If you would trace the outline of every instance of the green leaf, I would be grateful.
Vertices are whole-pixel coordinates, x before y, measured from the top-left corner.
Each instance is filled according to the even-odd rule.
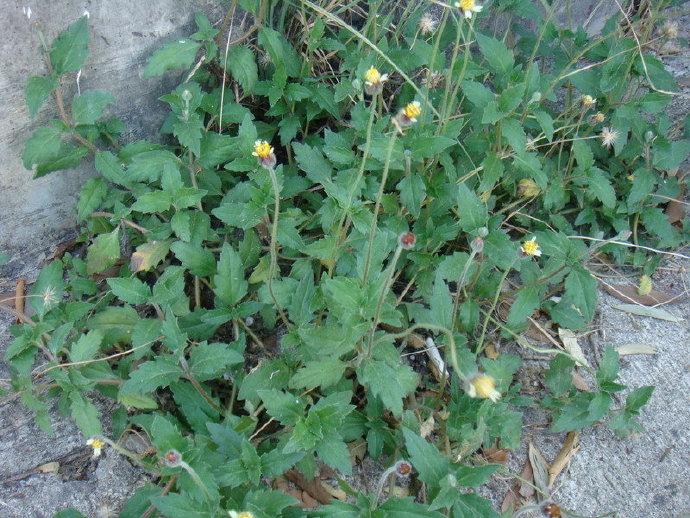
[[[423,201],[426,196],[426,187],[423,179],[420,175],[414,174],[412,175],[406,176],[398,183],[397,188],[400,194],[400,199],[403,204],[414,217],[418,218],[420,213]]]
[[[87,437],[91,437],[95,435],[99,435],[103,433],[98,411],[91,401],[82,396],[79,392],[74,391],[69,393],[71,415],[81,432]]]
[[[576,140],[572,146],[572,151],[574,155],[578,165],[584,170],[589,170],[594,164],[594,160],[593,153],[588,143],[582,140]]]
[[[493,38],[484,35],[480,33],[476,33],[476,37],[480,51],[493,71],[500,75],[507,75],[512,69],[514,62],[513,52],[509,50],[503,42]]]
[[[644,428],[640,424],[635,421],[634,416],[631,412],[625,410],[613,416],[609,423],[609,427],[615,434],[618,438],[626,438],[635,433],[640,433],[644,432]]]
[[[332,166],[324,157],[320,151],[308,145],[295,142],[292,146],[295,153],[295,158],[299,166],[313,182],[323,184],[330,184],[332,175]]]
[[[257,392],[264,404],[269,415],[285,425],[294,426],[304,414],[305,402],[292,394],[273,389],[269,390],[260,390]]]
[[[32,76],[27,81],[25,89],[25,94],[27,105],[29,109],[30,116],[34,117],[43,104],[49,97],[54,89],[57,88],[58,84],[54,78],[47,76]]]
[[[96,314],[86,322],[86,327],[89,329],[102,331],[104,335],[104,341],[107,343],[113,343],[119,341],[126,343],[131,343],[131,333],[133,333],[136,325],[140,320],[139,316],[131,306],[111,306],[106,309]]]
[[[238,351],[231,349],[228,344],[222,343],[214,343],[208,344],[203,342],[192,348],[189,363],[189,367],[192,374],[198,381],[203,381],[221,376],[227,369],[229,365],[243,364],[244,358]]]
[[[264,48],[269,54],[272,63],[277,69],[284,69],[284,73],[289,77],[296,77],[300,74],[301,62],[297,54],[286,38],[279,32],[267,27],[262,27],[259,31],[258,41],[260,46]]]
[[[521,326],[527,323],[527,319],[539,308],[541,300],[539,288],[536,286],[527,286],[521,290],[510,308],[507,323],[509,327]]]
[[[417,376],[408,365],[400,365],[395,369],[385,362],[371,359],[361,365],[357,370],[357,375],[360,383],[369,389],[375,396],[379,397],[386,407],[397,417],[402,416],[402,400],[417,387]]]
[[[201,47],[201,43],[186,39],[180,39],[180,40],[166,44],[161,48],[155,51],[151,58],[149,59],[146,67],[142,75],[144,79],[160,75],[169,70],[189,67],[193,64],[197,51]]]
[[[66,509],[57,513],[52,517],[55,518],[86,518],[85,516],[78,511],[74,509]]]
[[[430,317],[433,323],[447,329],[451,328],[453,317],[453,303],[448,285],[443,280],[440,275],[436,275],[434,282],[432,294],[429,299],[430,305]]]
[[[202,277],[206,277],[216,273],[216,261],[214,255],[208,249],[198,245],[181,241],[176,241],[169,248],[188,270],[194,275]]]
[[[410,147],[411,154],[415,159],[430,158],[435,156],[456,143],[456,140],[443,136],[435,136],[433,137],[418,137],[413,140]]]
[[[438,486],[440,480],[448,474],[450,467],[449,459],[440,453],[436,447],[425,440],[409,429],[403,427],[403,433],[405,440],[406,448],[409,454],[409,459],[415,469],[419,474],[420,479],[431,486]]]
[[[87,16],[83,16],[75,22],[65,31],[64,31],[53,41],[52,48],[49,52],[53,69],[56,75],[61,75],[67,72],[74,72],[82,68],[84,62],[89,53],[88,48],[88,41],[89,37],[88,33]]]
[[[460,494],[453,506],[453,514],[454,518],[501,518],[501,515],[494,510],[491,501],[472,493],[468,494]]]
[[[232,306],[238,303],[248,292],[248,283],[245,279],[244,274],[244,266],[240,256],[229,243],[225,242],[217,266],[217,273],[213,278],[214,292],[219,299],[228,306]]]
[[[500,95],[498,99],[498,106],[500,111],[504,113],[509,114],[519,106],[522,101],[526,87],[525,83],[520,83],[504,90]]]
[[[80,336],[76,343],[73,344],[70,351],[69,356],[71,362],[81,362],[94,359],[95,355],[98,351],[103,340],[103,333],[97,330],[93,330],[85,334]]]
[[[151,297],[151,288],[140,280],[136,278],[110,278],[106,281],[115,295],[121,300],[130,304],[136,305],[146,303]]]
[[[625,410],[632,413],[636,413],[643,406],[648,402],[653,392],[655,387],[651,386],[644,386],[630,392],[626,398]]]
[[[182,146],[186,147],[199,157],[200,153],[201,141],[204,131],[204,125],[199,115],[194,113],[189,115],[186,119],[180,118],[174,122],[172,126],[173,134],[178,140]]]
[[[604,206],[610,208],[614,208],[616,204],[616,193],[609,180],[605,177],[604,173],[596,168],[592,168],[587,175],[589,188],[596,198],[603,203]]]
[[[599,369],[596,374],[597,382],[601,385],[611,382],[614,382],[618,376],[620,366],[619,363],[619,354],[612,346],[607,346],[604,352],[604,354],[600,363]]]
[[[553,120],[551,116],[547,113],[543,111],[535,111],[534,115],[548,141],[551,142],[553,138],[554,131]]]
[[[325,358],[317,361],[307,362],[304,367],[298,370],[295,375],[291,378],[289,387],[294,388],[301,388],[312,389],[318,387],[326,388],[339,382],[347,366],[347,364],[337,359],[331,359]]]
[[[444,518],[445,515],[435,511],[429,511],[427,505],[415,502],[413,497],[406,497],[404,498],[390,498],[382,505],[380,505],[375,513],[368,515],[377,518],[386,518],[390,517],[401,518]],[[341,518],[341,514],[334,514],[329,516]],[[367,515],[358,513],[358,517]],[[349,518],[348,513],[343,516]]]
[[[197,502],[185,495],[173,493],[163,496],[156,496],[151,498],[151,503],[160,513],[169,518],[212,518],[218,514],[208,509],[207,504]]]
[[[596,392],[588,407],[588,411],[587,420],[593,423],[604,417],[609,411],[612,401],[611,395],[605,392]]]
[[[545,373],[545,385],[555,396],[559,396],[568,391],[573,387],[572,372],[575,362],[567,356],[559,354],[552,359],[549,364],[549,368]]]
[[[464,182],[458,186],[457,204],[460,209],[458,212],[458,222],[461,228],[466,232],[472,232],[487,224],[488,214],[486,206],[478,197]]]
[[[89,90],[75,96],[72,103],[72,113],[74,121],[79,124],[93,124],[102,117],[106,106],[109,104],[115,104],[116,100],[110,92],[102,90]]]
[[[592,320],[597,303],[597,281],[587,269],[580,267],[575,267],[568,275],[565,280],[565,288],[568,298],[580,311],[582,315],[587,321]]]
[[[158,403],[153,397],[143,394],[134,392],[136,393],[126,394],[118,393],[117,400],[119,403],[126,407],[132,407],[144,410],[153,410],[158,408]]]
[[[25,168],[31,170],[34,165],[43,163],[51,160],[59,154],[62,143],[60,131],[56,128],[52,127],[42,127],[33,132],[32,136],[26,141],[24,150],[22,154],[22,160]]]
[[[497,464],[489,464],[478,466],[472,466],[461,464],[455,468],[455,474],[458,485],[465,487],[476,487],[487,482],[488,480],[501,466]]]
[[[316,447],[316,452],[318,458],[334,469],[336,469],[348,475],[352,475],[352,463],[350,455],[350,451],[347,446],[343,441],[335,432],[331,434],[326,434],[323,439]]]
[[[100,272],[115,264],[120,257],[119,227],[109,233],[101,234],[95,238],[92,244],[88,247],[87,254],[87,273],[90,275]]]
[[[170,247],[170,240],[163,240],[161,241],[151,241],[138,246],[131,257],[130,263],[130,267],[134,272],[145,271],[157,266],[167,255]]]
[[[283,474],[304,456],[304,454],[300,452],[285,454],[277,448],[261,456],[261,471],[267,478],[271,479]]]
[[[118,185],[128,186],[130,182],[122,165],[115,155],[108,151],[101,151],[95,154],[95,166],[97,171],[106,179]]]
[[[102,205],[108,194],[108,186],[106,182],[103,178],[92,178],[85,182],[81,189],[79,200],[77,207],[77,222],[83,221],[92,213]]]
[[[250,48],[246,46],[231,46],[228,50],[226,66],[235,80],[239,82],[246,95],[251,93],[258,79],[258,68],[254,54]]]
[[[125,394],[154,392],[158,387],[165,387],[178,380],[182,377],[184,373],[173,357],[159,357],[152,361],[148,361],[143,363],[130,373],[130,376],[120,388],[120,393]]]
[[[477,108],[483,108],[496,99],[494,93],[482,84],[474,81],[463,81],[462,85],[463,93]]]

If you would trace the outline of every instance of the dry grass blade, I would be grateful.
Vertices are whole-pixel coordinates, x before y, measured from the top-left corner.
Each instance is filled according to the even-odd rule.
[[[575,431],[572,431],[568,433],[561,449],[548,469],[549,476],[548,481],[548,486],[550,490],[553,486],[556,479],[579,449],[579,432]]]
[[[561,340],[566,351],[570,353],[575,360],[581,365],[589,367],[590,366],[584,355],[582,350],[577,340],[575,333],[568,329],[559,328],[558,333]]]
[[[630,344],[625,344],[615,347],[616,352],[621,356],[625,355],[642,354],[654,354],[658,353],[658,349],[648,344],[640,343],[628,343]]]
[[[633,304],[620,304],[612,306],[612,307],[635,315],[644,316],[658,319],[673,322],[681,322],[685,320],[681,317],[677,317],[664,309],[644,306]]]

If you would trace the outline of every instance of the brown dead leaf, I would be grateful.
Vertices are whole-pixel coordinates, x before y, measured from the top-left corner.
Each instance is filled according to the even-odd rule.
[[[484,354],[485,354],[487,358],[494,360],[498,358],[499,354],[500,354],[495,344],[491,343],[484,350]]]
[[[324,489],[319,480],[308,480],[299,472],[297,470],[291,469],[284,474],[288,480],[300,488],[321,504],[327,504],[331,501],[332,497],[329,492]]]
[[[604,283],[603,287],[606,292],[624,302],[651,306],[655,305],[681,302],[686,299],[686,295],[678,296],[672,296],[658,290],[653,290],[647,295],[640,295],[637,290],[637,287],[628,285],[612,285]]]
[[[420,436],[425,439],[432,433],[435,427],[435,420],[433,416],[429,416],[422,424],[420,428]]]
[[[25,293],[26,281],[24,278],[20,278],[17,282],[15,290],[15,308],[17,312],[21,314],[24,313],[25,305]]]
[[[578,443],[579,441],[579,432],[575,431],[571,431],[566,436],[565,440],[561,449],[548,469],[549,476],[548,483],[549,490],[553,487],[556,479],[572,458],[579,449]]]
[[[679,181],[680,188],[680,192],[677,198],[670,200],[666,207],[665,213],[670,224],[678,223],[683,221],[686,215],[683,200],[684,198],[685,184]]]
[[[333,487],[324,481],[319,481],[323,487],[330,495],[339,500],[344,501],[347,499],[347,494],[342,489]]]
[[[510,452],[506,449],[502,449],[498,447],[498,440],[496,440],[494,444],[491,448],[483,450],[483,453],[487,460],[494,463],[504,463],[508,461],[510,457]]]
[[[362,438],[360,438],[347,444],[348,448],[350,452],[351,461],[356,462],[361,462],[364,458],[366,454],[367,448],[367,442]]]
[[[588,382],[574,369],[571,374],[572,378],[573,384],[578,390],[585,392],[590,392],[591,388]]]
[[[535,485],[544,493],[548,494],[548,468],[549,470],[548,464],[542,454],[534,444],[530,442],[528,450],[528,457],[532,467],[534,480]],[[539,495],[536,497],[540,500]]]
[[[504,513],[512,506],[513,510],[519,508],[522,504],[524,499],[528,499],[534,495],[535,491],[532,486],[521,481],[524,480],[531,482],[533,478],[533,474],[530,462],[527,461],[520,475],[520,479],[517,479],[505,495],[501,507],[501,512]]]

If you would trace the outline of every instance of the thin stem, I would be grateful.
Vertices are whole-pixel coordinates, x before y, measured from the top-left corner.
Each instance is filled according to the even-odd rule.
[[[290,325],[289,321],[277,299],[273,290],[273,280],[277,267],[277,238],[280,204],[280,191],[277,178],[274,169],[271,167],[267,169],[272,183],[274,194],[274,214],[271,228],[270,259],[269,274],[267,283],[268,291],[285,326],[289,329]]]
[[[366,358],[370,358],[372,353],[375,332],[378,325],[383,302],[390,286],[395,267],[402,251],[402,248],[399,244],[396,249],[384,281],[377,303],[377,305],[373,323],[369,334],[368,347]]]

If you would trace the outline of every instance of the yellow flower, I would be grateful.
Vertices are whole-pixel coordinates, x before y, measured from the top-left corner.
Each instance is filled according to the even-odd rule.
[[[537,242],[536,241],[536,236],[531,239],[523,243],[521,247],[521,251],[526,255],[531,256],[536,256],[538,257],[542,255],[542,251],[541,251]]]
[[[365,74],[365,90],[369,95],[373,95],[377,94],[381,92],[383,88],[383,84],[388,78],[388,74],[382,74],[374,67],[370,67]]]
[[[97,438],[90,438],[86,443],[87,445],[92,447],[93,451],[93,457],[96,458],[100,456],[103,448],[105,446],[105,442]]]
[[[482,11],[483,7],[477,4],[475,0],[460,0],[455,2],[455,7],[458,7],[463,13],[465,18],[467,19],[471,18],[473,13],[478,13]]]
[[[522,179],[519,181],[518,194],[522,197],[533,197],[539,195],[541,192],[541,190],[537,184],[533,180],[529,179]]]
[[[266,168],[271,168],[275,167],[277,159],[274,153],[274,149],[267,141],[263,140],[256,140],[254,146],[254,152],[251,152],[253,156],[257,157],[261,165]]]
[[[254,518],[254,517],[253,513],[246,511],[241,512],[239,513],[235,511],[229,511],[228,513],[230,517],[231,518]]]
[[[421,113],[420,103],[418,101],[414,101],[408,104],[403,110],[406,117],[409,118],[411,122],[416,122],[416,117],[418,117]]]
[[[467,388],[468,395],[473,398],[490,399],[494,402],[501,398],[501,394],[495,387],[495,379],[491,376],[484,374],[476,374],[469,382]]]

